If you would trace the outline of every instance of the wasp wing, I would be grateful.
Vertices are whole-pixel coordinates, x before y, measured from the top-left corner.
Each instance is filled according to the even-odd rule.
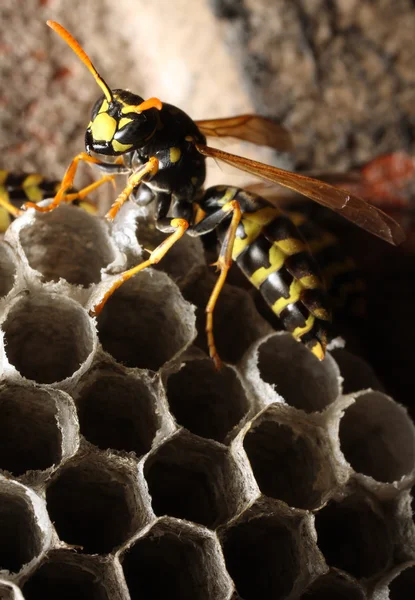
[[[237,167],[241,170],[281,185],[303,195],[332,210],[367,231],[394,245],[398,245],[405,240],[405,236],[400,226],[389,216],[360,198],[345,191],[313,178],[284,170],[200,144],[196,144],[196,148],[202,155],[214,158]]]
[[[228,118],[196,121],[196,124],[203,135],[207,137],[230,137],[249,142],[261,146],[267,146],[283,152],[289,152],[293,150],[293,145],[290,133],[282,126],[268,118],[256,115],[247,114]]]

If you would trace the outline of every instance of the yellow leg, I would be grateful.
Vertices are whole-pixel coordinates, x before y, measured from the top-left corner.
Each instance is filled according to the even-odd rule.
[[[36,203],[30,202],[25,203],[22,208],[25,210],[29,208],[33,208],[39,212],[49,212],[55,209],[60,203],[64,197],[66,190],[72,187],[78,165],[80,161],[96,164],[101,164],[100,160],[91,156],[84,152],[82,152],[73,159],[64,176],[61,186],[54,199],[47,207],[39,207]]]
[[[119,195],[106,215],[106,220],[112,221],[122,206],[128,199],[131,193],[134,189],[143,179],[147,175],[154,176],[158,171],[158,166],[159,162],[157,158],[153,157],[150,157],[149,161],[143,165],[141,169],[133,174],[129,179],[127,185]]]
[[[65,194],[62,199],[62,201],[67,202],[72,202],[76,200],[82,200],[92,192],[106,182],[110,182],[114,183],[115,176],[111,175],[106,175],[100,179],[76,192],[69,194]]]
[[[222,367],[222,363],[216,348],[213,331],[213,312],[222,289],[225,283],[228,272],[232,264],[232,257],[233,249],[237,228],[241,220],[242,214],[239,203],[234,200],[222,206],[222,210],[226,212],[233,212],[232,220],[225,237],[218,260],[215,264],[220,271],[220,274],[209,299],[206,309],[206,330],[209,354],[213,361],[217,370]]]
[[[91,316],[95,316],[99,315],[110,296],[125,282],[142,270],[154,264],[157,264],[166,254],[170,249],[185,233],[189,226],[188,222],[183,219],[176,218],[171,220],[171,226],[177,229],[156,248],[151,253],[149,259],[130,269],[121,274],[119,278],[115,281],[111,287],[106,293],[100,303],[93,307],[90,312]]]

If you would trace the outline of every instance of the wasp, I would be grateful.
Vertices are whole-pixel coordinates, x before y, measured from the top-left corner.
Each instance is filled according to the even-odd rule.
[[[159,262],[176,242],[186,233],[197,236],[216,230],[221,241],[221,248],[216,264],[219,275],[206,308],[206,330],[210,355],[218,368],[220,363],[213,335],[213,312],[232,262],[236,261],[249,279],[261,292],[267,302],[297,340],[303,341],[319,359],[323,359],[329,333],[330,312],[322,279],[304,240],[291,220],[281,213],[277,206],[258,195],[238,188],[217,186],[204,191],[203,186],[206,172],[205,159],[211,157],[270,182],[280,184],[333,210],[369,232],[393,244],[399,244],[404,236],[397,223],[386,214],[356,196],[316,179],[277,168],[211,147],[206,144],[206,137],[231,137],[285,151],[291,149],[290,136],[284,128],[268,118],[252,115],[195,122],[180,109],[156,98],[144,99],[130,91],[110,88],[80,45],[64,27],[53,21],[47,21],[48,25],[61,36],[91,73],[103,93],[94,105],[85,136],[85,150],[73,159],[64,176],[60,189],[47,207],[28,202],[23,206],[47,213],[57,207],[71,188],[80,162],[91,163],[108,175],[127,174],[129,180],[105,216],[109,221],[113,220],[124,203],[130,198],[142,205],[155,202],[156,228],[170,235],[150,255],[147,260],[121,274],[99,303],[91,311],[92,315],[98,315],[108,299],[118,287],[140,271]]]

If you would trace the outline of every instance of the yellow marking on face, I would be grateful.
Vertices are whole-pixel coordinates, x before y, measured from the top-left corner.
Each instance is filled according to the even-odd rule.
[[[308,242],[309,247],[312,253],[316,253],[332,245],[336,244],[337,240],[335,236],[330,233],[326,232],[324,235],[317,239],[312,240]]]
[[[289,256],[296,254],[305,250],[306,246],[304,242],[300,239],[294,238],[287,238],[283,240],[279,240],[275,242],[284,253]]]
[[[191,177],[191,182],[195,187],[198,182],[198,178],[194,176],[195,177]]]
[[[279,316],[284,309],[291,304],[292,304],[299,300],[302,289],[303,289],[299,281],[294,279],[290,284],[289,293],[289,297],[287,298],[282,297],[275,302],[271,307],[274,313]]]
[[[24,190],[25,194],[29,200],[29,201],[33,202],[37,202],[41,201],[44,197],[44,195],[42,191],[39,187],[35,186],[26,187],[25,185]]]
[[[170,157],[170,162],[174,164],[175,163],[179,161],[181,157],[181,152],[180,148],[176,147],[171,147],[169,151]]]
[[[118,127],[120,129],[126,125],[134,121],[132,120],[134,119],[130,118],[124,117],[120,119]]]
[[[195,224],[196,225],[205,217],[207,213],[200,207],[201,206],[193,202],[194,225]]]
[[[27,176],[24,180],[22,186],[24,188],[38,185],[42,182],[43,178],[43,176],[39,174],[34,173]]]
[[[318,276],[310,274],[312,275],[307,275],[299,279],[299,280],[301,284],[304,288],[309,289],[322,288],[322,282],[321,280]]]
[[[315,318],[312,314],[310,314],[306,321],[306,324],[302,327],[298,327],[294,330],[292,334],[294,338],[298,340],[305,334],[309,332],[312,328],[314,324]]]
[[[109,104],[107,99],[104,99],[98,112],[99,113],[107,112],[109,107]]]
[[[242,222],[245,233],[245,237],[243,239],[237,235],[234,243],[232,256],[233,260],[236,260],[243,250],[254,241],[261,234],[262,228],[260,225],[251,221],[247,221],[243,218]]]
[[[90,128],[94,139],[97,140],[111,141],[113,138],[117,128],[117,123],[115,119],[106,113],[99,113],[92,122]]]
[[[274,244],[270,247],[268,259],[269,257],[270,267],[261,267],[258,269],[251,275],[250,280],[255,287],[259,288],[260,286],[271,273],[275,272],[280,270],[284,263],[285,256],[279,248]]]
[[[132,148],[133,145],[131,144],[123,144],[117,141],[118,140],[113,140],[111,144],[115,152],[125,152],[131,148]]]
[[[0,170],[0,185],[4,183],[6,181],[9,174],[10,173],[6,170]]]
[[[279,215],[281,214],[279,210],[275,208],[270,206],[265,207],[260,209],[254,212],[250,213],[244,213],[244,219],[254,222],[261,225],[267,225]]]
[[[0,207],[0,232],[2,233],[6,231],[9,226],[11,222],[11,218],[9,214],[4,208]]]

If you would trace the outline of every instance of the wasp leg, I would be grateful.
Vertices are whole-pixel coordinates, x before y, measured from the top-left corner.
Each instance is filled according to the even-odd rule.
[[[206,314],[206,330],[209,354],[214,362],[216,369],[220,369],[222,365],[221,360],[217,351],[214,339],[213,328],[213,315],[215,307],[221,291],[225,283],[228,272],[232,264],[232,258],[233,250],[237,229],[242,217],[242,213],[239,201],[233,200],[223,205],[221,209],[201,220],[193,229],[193,235],[205,233],[213,229],[228,216],[232,213],[232,219],[223,241],[218,259],[214,264],[220,272],[220,274],[212,292],[205,310]]]
[[[159,160],[155,157],[150,157],[150,159],[136,172],[129,178],[127,186],[124,189],[119,195],[106,215],[106,220],[112,221],[122,206],[128,199],[133,190],[136,188],[146,175],[153,177],[158,171]]]
[[[49,212],[55,209],[60,203],[64,197],[66,191],[72,187],[78,165],[80,161],[96,164],[101,164],[100,160],[91,156],[84,152],[82,152],[75,157],[68,168],[62,181],[60,188],[52,202],[48,206],[42,207],[38,206],[36,203],[30,202],[25,203],[22,208],[25,210],[29,208],[33,208],[39,212]]]
[[[114,176],[110,175],[106,175],[100,179],[76,192],[63,195],[62,201],[69,203],[69,202],[73,202],[79,200],[79,201],[83,200],[93,191],[99,187],[106,182],[110,182],[114,183]]]
[[[4,208],[7,212],[8,213],[17,218],[19,216],[24,213],[23,212],[23,211],[14,206],[11,202],[4,197],[0,189],[0,206]]]
[[[90,312],[91,316],[95,316],[99,315],[108,299],[122,284],[139,272],[150,266],[158,263],[178,240],[184,235],[189,226],[189,223],[183,219],[176,218],[171,220],[170,225],[174,230],[174,232],[152,251],[149,258],[135,267],[124,272],[120,276],[106,293],[100,303],[93,307]]]

